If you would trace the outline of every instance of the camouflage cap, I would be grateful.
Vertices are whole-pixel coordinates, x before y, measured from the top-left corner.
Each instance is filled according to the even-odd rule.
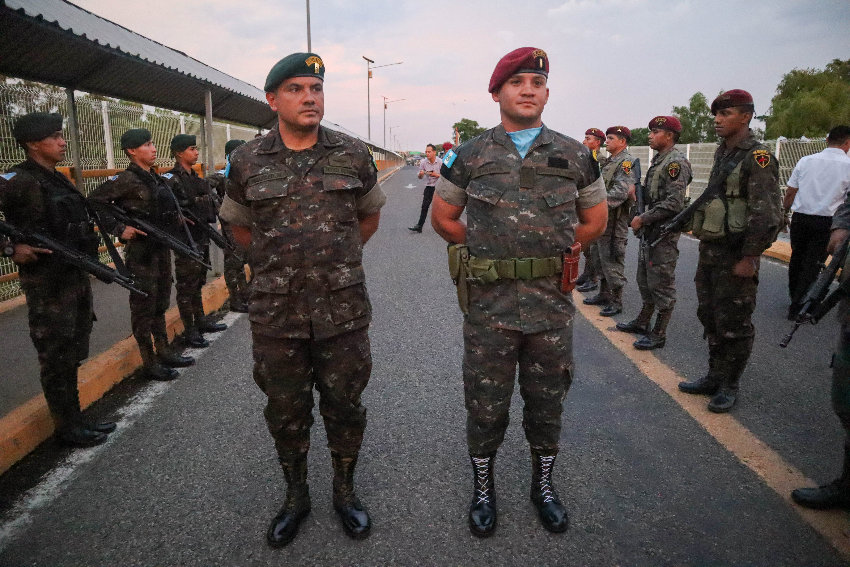
[[[324,78],[325,68],[322,59],[317,55],[313,53],[294,53],[282,59],[275,64],[270,71],[267,76],[264,88],[265,92],[273,92],[284,80],[295,77],[316,77],[323,80]]]
[[[591,135],[596,137],[603,141],[605,140],[605,134],[600,130],[602,129],[594,128],[588,128],[590,129],[586,130],[585,135]]]
[[[13,127],[13,136],[17,142],[22,143],[39,141],[62,129],[63,121],[62,116],[57,113],[34,112],[24,115],[16,120]]]
[[[149,130],[142,128],[128,129],[121,137],[120,143],[122,149],[133,149],[137,148],[151,140],[152,140],[152,135]]]
[[[606,135],[613,134],[625,138],[629,142],[631,135],[630,129],[624,126],[611,126],[606,131]]]
[[[548,56],[544,50],[532,47],[522,47],[511,52],[502,57],[497,64],[491,76],[488,92],[492,93],[498,91],[505,81],[513,75],[519,73],[536,73],[548,78],[549,66]]]
[[[246,142],[245,140],[237,139],[232,139],[227,141],[224,148],[225,155],[228,155],[237,148]]]
[[[192,146],[196,146],[196,136],[185,134],[178,134],[173,137],[170,143],[170,148],[173,153],[181,152]]]
[[[719,110],[732,107],[743,107],[754,113],[754,102],[750,93],[744,90],[738,89],[733,89],[722,93],[715,98],[711,105],[710,110],[712,115],[716,115]]]
[[[650,130],[655,129],[659,129],[666,130],[678,133],[681,133],[682,127],[680,120],[674,116],[657,116],[649,121],[648,127]]]

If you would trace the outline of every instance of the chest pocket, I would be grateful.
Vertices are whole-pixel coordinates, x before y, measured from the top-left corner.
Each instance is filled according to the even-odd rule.
[[[324,220],[331,222],[353,222],[357,221],[356,196],[364,187],[362,182],[357,176],[355,170],[339,167],[327,166],[323,169],[322,186],[322,195],[324,202],[321,215]]]
[[[289,187],[293,177],[290,173],[282,172],[272,172],[255,176],[248,180],[245,192],[246,199],[251,209],[254,224],[262,228],[273,228],[289,226],[290,222],[290,210]]]

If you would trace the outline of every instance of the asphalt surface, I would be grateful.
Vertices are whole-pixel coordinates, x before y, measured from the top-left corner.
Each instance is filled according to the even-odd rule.
[[[565,403],[561,453],[556,466],[556,484],[570,512],[571,528],[560,536],[542,530],[529,499],[529,457],[521,426],[521,400],[515,392],[509,429],[496,463],[499,525],[495,536],[483,541],[470,536],[465,520],[473,482],[466,452],[461,374],[461,317],[447,272],[444,242],[428,227],[421,235],[408,232],[418,215],[422,186],[408,166],[384,183],[389,197],[377,235],[366,246],[365,263],[374,316],[371,334],[375,370],[363,398],[370,417],[355,483],[374,520],[372,537],[358,543],[345,537],[330,503],[330,460],[318,411],[310,460],[312,510],[295,541],[283,550],[269,550],[264,541],[265,528],[282,503],[284,482],[262,416],[264,397],[253,382],[249,324],[243,314],[174,383],[160,384],[130,379],[92,408],[96,414],[120,417],[120,430],[98,449],[69,451],[48,443],[0,477],[0,566],[54,565],[520,565],[847,565],[847,561],[781,497],[698,424],[580,315],[575,319],[575,380]],[[787,350],[776,346],[787,331],[786,266],[764,261],[756,316],[757,340],[734,417],[809,478],[828,482],[839,472],[842,434],[829,402],[829,353],[838,329],[833,318],[800,330]],[[683,376],[697,379],[707,368],[707,348],[701,338],[692,279],[696,262],[696,242],[683,237],[678,273],[680,297],[660,359]],[[640,300],[634,280],[635,241],[629,244],[625,320],[636,314]]]

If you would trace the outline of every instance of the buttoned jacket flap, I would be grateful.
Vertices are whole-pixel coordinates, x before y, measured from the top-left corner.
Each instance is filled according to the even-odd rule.
[[[248,179],[246,187],[246,199],[250,201],[256,201],[284,197],[288,195],[288,187],[291,174],[284,172],[271,172],[254,176]]]
[[[505,188],[494,187],[477,180],[471,180],[467,188],[467,192],[469,197],[495,205],[499,201],[506,190]]]
[[[328,284],[330,290],[338,290],[358,284],[365,283],[365,272],[361,264],[357,266],[347,266],[341,269],[331,271],[328,275]]]

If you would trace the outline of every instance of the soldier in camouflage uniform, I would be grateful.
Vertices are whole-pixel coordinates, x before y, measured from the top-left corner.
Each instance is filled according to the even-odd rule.
[[[585,304],[603,306],[600,315],[612,316],[622,312],[622,293],[627,280],[625,276],[625,253],[628,237],[630,199],[633,194],[635,185],[639,182],[633,169],[634,159],[626,148],[631,134],[629,129],[623,126],[612,126],[606,132],[606,145],[609,155],[600,162],[601,172],[608,196],[608,224],[605,232],[593,245],[594,263],[599,266],[601,274],[601,290],[595,297],[583,299]]]
[[[209,223],[216,222],[215,202],[209,184],[191,168],[197,163],[199,153],[194,135],[178,134],[171,140],[170,149],[176,160],[175,166],[162,176],[175,195],[182,210],[190,212],[200,221]],[[206,267],[192,259],[178,254],[174,259],[176,299],[181,319],[184,325],[183,341],[189,346],[202,348],[210,346],[208,342],[200,333],[224,331],[227,325],[207,320],[205,316],[202,300],[202,291],[206,278]],[[189,232],[200,253],[209,261],[209,237],[204,228],[195,224],[189,224]]]
[[[576,289],[584,293],[597,289],[599,285],[599,281],[600,267],[596,265],[594,260],[595,256],[593,249],[597,244],[593,243],[582,251],[585,260],[583,273],[579,277],[576,282]],[[582,144],[590,150],[593,158],[598,164],[599,160],[599,152],[605,140],[605,135],[599,128],[590,128],[586,131]]]
[[[846,297],[841,300],[839,311],[840,328],[837,347],[833,356],[832,395],[833,409],[840,420],[845,432],[843,466],[841,476],[828,484],[817,488],[801,488],[793,490],[791,495],[793,500],[804,507],[816,509],[841,509],[850,510],[850,301]],[[833,218],[830,238],[827,248],[828,254],[834,254],[842,243],[850,236],[850,193],[848,193],[843,204],[838,208]],[[843,284],[850,275],[846,262],[841,276]]]
[[[19,265],[19,280],[27,299],[30,335],[39,357],[41,386],[55,424],[58,440],[73,446],[90,446],[103,443],[116,426],[113,422],[91,423],[84,419],[80,407],[78,385],[78,366],[89,354],[89,339],[94,318],[89,273],[51,257],[50,251],[21,242],[7,242],[2,253]],[[64,160],[67,145],[63,136],[61,114],[29,113],[15,121],[12,133],[28,158],[0,177],[0,207],[7,221],[23,232],[36,232],[57,240],[97,260],[98,239],[83,196],[54,166]]]
[[[223,250],[224,258],[223,266],[224,278],[230,296],[230,311],[248,313],[248,283],[245,273],[245,251],[238,248],[232,251],[228,250]],[[209,183],[217,195],[220,203],[225,195],[230,165],[229,158],[231,153],[246,141],[235,139],[228,141],[225,145],[225,156],[228,164],[225,169],[214,173],[208,176]],[[220,220],[222,232],[228,241],[235,244],[229,223]]]
[[[286,502],[269,527],[266,540],[273,548],[287,545],[296,535],[300,523],[310,510],[307,469],[314,386],[320,393],[320,412],[324,420],[333,464],[333,504],[347,535],[358,539],[369,536],[371,519],[355,493],[353,478],[366,423],[366,412],[360,399],[369,379],[372,363],[368,333],[371,313],[362,263],[363,245],[377,228],[385,196],[377,180],[377,169],[365,143],[319,125],[324,112],[323,78],[325,70],[322,60],[313,53],[295,53],[277,62],[266,79],[265,90],[271,108],[278,114],[278,124],[266,135],[244,144],[232,154],[228,190],[219,215],[230,224],[236,240],[250,251],[254,273],[249,311],[253,337],[254,379],[269,399],[264,413],[287,483]]]
[[[715,131],[723,140],[717,149],[709,183],[714,182],[734,165],[722,183],[726,193],[702,205],[693,217],[692,232],[700,240],[699,259],[695,280],[699,305],[697,314],[703,326],[709,349],[709,369],[707,375],[695,381],[679,383],[679,389],[687,393],[712,395],[708,410],[718,413],[728,412],[736,403],[739,381],[751,353],[755,333],[751,318],[756,302],[760,256],[774,241],[781,225],[782,217],[777,160],[765,145],[756,140],[748,125],[755,112],[751,95],[745,91],[735,89],[721,94],[712,102],[711,111],[715,117]]]
[[[644,185],[639,188],[642,192],[645,211],[631,220],[631,228],[643,238],[639,252],[637,280],[643,303],[641,310],[636,318],[626,323],[617,323],[616,328],[622,331],[645,335],[634,342],[635,349],[650,350],[663,347],[666,342],[666,329],[676,302],[675,269],[679,253],[678,246],[679,233],[670,234],[652,248],[648,245],[657,237],[657,229],[684,208],[685,191],[692,178],[691,167],[684,154],[674,147],[682,128],[679,119],[673,116],[657,116],[649,122],[649,145],[656,153],[647,172]],[[650,320],[656,307],[658,311],[654,326],[650,331]]]
[[[468,284],[469,305],[463,328],[465,348],[463,374],[467,422],[467,442],[473,469],[474,490],[468,518],[471,533],[482,538],[493,534],[497,521],[493,464],[505,434],[516,373],[519,365],[519,386],[524,401],[523,426],[531,449],[532,465],[531,499],[546,530],[563,533],[568,527],[568,515],[553,485],[553,469],[559,446],[562,406],[571,382],[573,306],[570,293],[561,290],[561,254],[575,242],[586,243],[602,232],[607,216],[604,187],[589,151],[576,141],[546,128],[540,116],[548,99],[548,58],[543,50],[528,47],[515,50],[500,59],[491,78],[489,90],[500,108],[501,124],[445,154],[432,215],[433,228],[450,243],[467,245],[470,269],[476,265],[482,277]],[[466,208],[468,226],[459,218]]]
[[[147,293],[147,298],[132,292],[129,297],[132,332],[138,344],[147,377],[156,380],[172,380],[179,375],[173,368],[194,364],[194,358],[181,356],[169,348],[165,315],[170,302],[171,282],[171,253],[167,247],[145,237],[143,232],[119,222],[105,209],[100,213],[105,229],[125,242],[126,263],[138,288]],[[131,215],[143,218],[175,233],[179,230],[177,203],[172,192],[153,167],[157,153],[150,132],[145,129],[130,129],[121,136],[121,146],[131,163],[127,169],[91,192],[88,199],[96,206],[100,203],[115,204]]]

